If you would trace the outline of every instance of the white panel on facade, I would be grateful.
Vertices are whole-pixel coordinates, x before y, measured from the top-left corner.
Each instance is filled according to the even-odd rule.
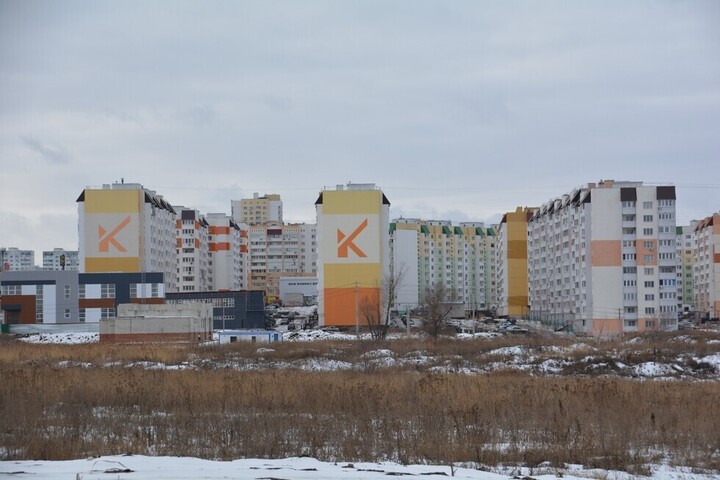
[[[101,298],[101,284],[85,284],[85,299],[96,299]]]
[[[22,285],[21,288],[21,295],[36,295],[37,289],[36,285]]]

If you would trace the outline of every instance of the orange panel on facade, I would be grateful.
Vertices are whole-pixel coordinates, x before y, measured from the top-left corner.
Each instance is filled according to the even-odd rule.
[[[622,265],[621,246],[621,240],[592,240],[591,245],[592,267],[618,267]]]
[[[637,266],[653,265],[657,265],[657,239],[647,239],[645,240],[638,240],[636,245],[637,249]],[[646,243],[650,244],[649,248],[645,245]],[[649,258],[649,260],[645,258]]]
[[[622,333],[622,320],[618,318],[593,318],[592,321],[593,331],[593,335],[598,336],[609,335],[613,335]]]
[[[356,288],[328,288],[323,291],[325,298],[324,324],[335,326],[351,326],[356,324],[356,297],[357,299],[357,312],[358,322],[360,326],[367,326],[367,321],[362,312],[362,306],[364,302],[369,302],[376,305],[379,301],[379,288],[358,288],[356,294]]]
[[[209,247],[210,252],[225,251],[229,251],[230,249],[230,243],[228,242],[221,242],[217,243],[211,243]]]
[[[79,299],[79,308],[115,308],[115,298],[100,298],[98,299]]]
[[[210,226],[209,229],[209,234],[216,235],[230,234],[230,227],[224,226]]]
[[[7,323],[30,324],[36,324],[36,295],[3,295],[2,299],[3,305],[8,309],[4,312]],[[10,308],[12,306],[20,307],[18,309]]]

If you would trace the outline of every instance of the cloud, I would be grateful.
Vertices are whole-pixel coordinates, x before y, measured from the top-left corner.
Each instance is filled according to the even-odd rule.
[[[24,145],[31,150],[38,154],[49,163],[59,165],[64,165],[70,163],[71,157],[65,148],[51,145],[42,142],[30,136],[26,136],[22,135],[21,139]]]

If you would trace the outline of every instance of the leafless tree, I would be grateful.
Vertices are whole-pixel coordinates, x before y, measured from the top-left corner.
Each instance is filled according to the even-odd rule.
[[[397,294],[403,283],[406,275],[406,269],[402,266],[395,271],[389,273],[383,277],[381,283],[378,288],[378,296],[364,296],[360,302],[360,312],[368,327],[373,339],[383,339],[386,337],[392,308],[397,300]]]
[[[422,306],[425,312],[424,319],[424,326],[427,332],[433,337],[437,337],[445,325],[453,309],[453,304],[456,300],[457,295],[454,289],[448,289],[444,284],[440,283],[429,287],[424,291],[422,299]]]

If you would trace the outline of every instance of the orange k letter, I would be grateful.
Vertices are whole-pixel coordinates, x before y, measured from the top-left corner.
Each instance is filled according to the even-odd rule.
[[[128,216],[114,229],[103,238],[107,231],[102,226],[98,226],[98,235],[101,239],[99,245],[99,251],[105,253],[109,252],[109,245],[112,244],[120,252],[126,252],[126,248],[115,239],[114,237],[130,223],[132,217]]]
[[[348,249],[353,250],[358,257],[366,257],[366,254],[359,248],[353,242],[358,235],[368,226],[368,221],[366,218],[349,236],[345,237],[345,234],[339,229],[337,230],[338,246],[338,257],[343,258],[347,258],[349,253]]]

